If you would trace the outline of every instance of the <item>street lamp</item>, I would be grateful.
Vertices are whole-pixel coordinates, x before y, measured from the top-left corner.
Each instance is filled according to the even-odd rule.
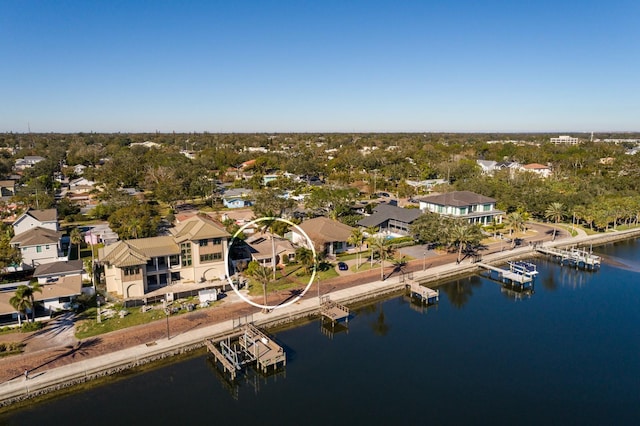
[[[426,259],[427,249],[424,249],[423,256],[423,271],[427,270],[426,269]]]
[[[164,311],[166,316],[166,326],[167,336],[167,340],[170,340],[169,318],[170,311],[167,303],[167,298],[164,299],[162,299]]]

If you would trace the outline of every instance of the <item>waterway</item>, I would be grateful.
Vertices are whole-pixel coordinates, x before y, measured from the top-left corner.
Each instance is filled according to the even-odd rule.
[[[639,424],[640,409],[640,239],[594,248],[594,252],[606,256],[600,271],[588,272],[560,266],[540,258],[534,261],[540,270],[533,295],[504,292],[499,283],[477,276],[455,281],[442,286],[440,304],[422,310],[404,297],[398,297],[357,309],[346,330],[322,329],[319,321],[276,333],[275,338],[284,345],[288,356],[287,367],[281,373],[265,377],[250,373],[231,384],[220,377],[206,355],[202,354],[70,395],[40,403],[0,417],[0,424],[19,425],[68,422],[75,424],[108,425],[118,424],[230,424],[331,425],[517,424],[521,425],[560,424],[564,425]]]

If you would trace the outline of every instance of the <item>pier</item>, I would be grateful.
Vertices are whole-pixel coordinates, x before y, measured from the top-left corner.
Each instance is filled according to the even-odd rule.
[[[439,300],[439,290],[434,290],[430,288],[421,285],[417,282],[412,280],[408,280],[406,287],[410,292],[412,298],[415,297],[419,299],[422,303],[431,304],[436,304]]]
[[[321,297],[321,313],[324,318],[328,318],[330,320],[335,324],[335,323],[344,319],[347,323],[350,313],[349,309],[345,306],[331,300],[330,301],[330,296],[326,295]]]
[[[477,266],[489,271],[489,277],[493,279],[521,290],[526,289],[531,289],[533,286],[533,279],[538,273],[535,267],[535,265],[528,262],[509,262],[509,270],[482,263],[476,263]]]
[[[600,256],[594,255],[592,252],[576,248],[566,249],[552,248],[536,247],[536,250],[540,253],[548,255],[554,260],[558,262],[562,265],[568,265],[587,270],[594,270],[599,269],[601,262]]]
[[[220,364],[224,372],[229,374],[233,381],[237,376],[238,372],[242,370],[244,366],[254,364],[258,369],[264,373],[268,372],[269,367],[273,367],[274,372],[277,367],[286,365],[286,356],[284,349],[263,332],[252,324],[245,324],[242,328],[236,332],[217,339],[206,340],[205,345],[217,364]]]

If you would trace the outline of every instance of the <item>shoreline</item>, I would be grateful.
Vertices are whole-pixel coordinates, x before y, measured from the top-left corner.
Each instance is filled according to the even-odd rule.
[[[238,323],[234,320],[226,320],[201,328],[197,328],[168,339],[164,338],[151,342],[67,364],[37,373],[28,379],[21,377],[12,379],[0,384],[0,408],[4,413],[13,404],[54,393],[100,378],[132,369],[174,356],[191,352],[204,346],[204,340],[232,331]],[[330,295],[332,300],[345,305],[375,300],[402,291],[406,286],[400,275],[394,275],[383,281],[375,281],[348,288],[332,291]],[[316,318],[319,314],[320,306],[316,296],[309,295],[291,306],[266,314],[258,312],[252,314],[252,321],[257,327],[268,328],[279,327],[299,320]],[[464,260],[461,264],[449,263],[413,273],[413,279],[423,284],[438,286],[449,280],[462,276],[474,274],[479,271],[479,266]],[[565,238],[544,242],[544,247],[557,247],[562,248],[575,246],[600,245],[640,237],[640,228],[599,234]],[[492,264],[499,264],[514,259],[535,257],[539,255],[531,245],[488,254],[483,257],[482,262]]]

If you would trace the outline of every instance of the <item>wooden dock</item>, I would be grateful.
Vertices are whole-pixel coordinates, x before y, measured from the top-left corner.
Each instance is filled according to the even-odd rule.
[[[273,366],[274,370],[279,365],[286,366],[286,356],[283,348],[252,324],[248,324],[245,328],[243,333],[239,339],[239,345],[246,353],[250,354],[255,361],[257,366],[261,371],[266,372],[269,367]]]
[[[223,354],[215,345],[212,340],[206,340],[205,345],[210,353],[212,354],[216,362],[220,364],[223,368],[224,372],[230,374],[232,380],[235,380],[237,373],[241,366],[237,365],[233,365],[231,361],[226,357]]]
[[[601,257],[593,254],[592,252],[577,248],[565,249],[554,248],[536,247],[536,250],[541,253],[551,256],[553,260],[557,261],[562,265],[569,265],[588,270],[594,270],[599,269],[601,262]]]
[[[344,319],[347,323],[350,313],[349,309],[345,306],[337,303],[338,302],[331,301],[329,296],[326,295],[321,297],[321,312],[322,316],[329,319],[334,323],[340,321]]]
[[[406,286],[410,291],[411,296],[419,298],[422,303],[431,304],[437,303],[439,300],[439,290],[434,290],[430,288],[421,285],[417,282],[412,280],[408,280]]]
[[[514,286],[518,286],[521,288],[529,287],[533,285],[533,279],[537,273],[537,270],[532,271],[528,271],[527,268],[521,265],[517,266],[514,264],[517,262],[512,262],[508,270],[483,263],[475,263],[480,267],[489,271],[491,279],[497,280],[505,284]]]
[[[286,355],[283,348],[267,335],[252,324],[245,324],[241,329],[237,330],[232,334],[227,334],[216,339],[210,339],[205,341],[205,345],[217,363],[221,365],[224,372],[229,374],[232,380],[235,380],[239,371],[246,365],[254,364],[262,372],[266,373],[269,367],[275,368],[286,365]]]

